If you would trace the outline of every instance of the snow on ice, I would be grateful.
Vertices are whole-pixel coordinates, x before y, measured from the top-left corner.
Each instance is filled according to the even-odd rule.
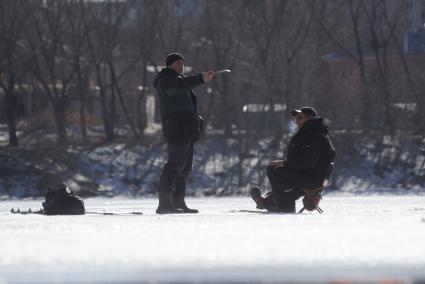
[[[87,211],[129,212],[144,211],[142,216],[105,216],[101,215],[67,216],[13,215],[9,212],[12,207],[39,209],[41,200],[0,201],[0,283],[50,283],[159,282],[283,282],[376,281],[394,280],[408,283],[425,280],[425,196],[406,195],[398,196],[366,196],[327,194],[321,204],[324,214],[310,213],[296,215],[249,213],[242,210],[255,210],[253,203],[248,197],[218,198],[191,198],[188,202],[192,207],[201,209],[198,215],[173,215],[161,216],[154,213],[157,203],[155,199],[105,199],[97,198],[85,200]]]

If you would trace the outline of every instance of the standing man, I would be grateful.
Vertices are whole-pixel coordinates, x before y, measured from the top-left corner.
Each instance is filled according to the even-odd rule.
[[[321,198],[320,192],[323,190],[323,184],[328,172],[328,171],[335,159],[335,150],[328,135],[329,129],[323,118],[319,117],[317,111],[310,107],[303,107],[298,110],[292,110],[292,114],[298,127],[298,132],[291,138],[285,159],[272,161],[267,168],[267,175],[272,188],[272,192],[268,193],[265,198],[261,196],[261,189],[255,186],[251,191],[251,196],[256,203],[258,209],[266,209],[270,211],[290,213],[295,213],[295,202],[299,197],[306,196],[303,200],[304,206],[307,210],[311,210],[318,209],[318,205]]]
[[[186,188],[186,181],[192,169],[192,165],[194,149],[194,144],[200,137],[201,127],[197,111],[197,105],[195,93],[192,89],[204,83],[211,81],[215,71],[203,72],[193,76],[183,76],[184,64],[184,59],[182,55],[178,53],[172,53],[167,56],[166,61],[166,67],[159,72],[154,79],[153,84],[157,91],[157,97],[159,101],[162,123],[162,128],[165,139],[168,145],[168,158],[160,176],[159,187],[159,205],[156,211],[157,214],[184,213],[198,213],[198,210],[188,208],[185,202]]]

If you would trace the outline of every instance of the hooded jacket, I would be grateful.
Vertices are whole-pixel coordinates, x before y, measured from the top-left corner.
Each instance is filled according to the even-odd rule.
[[[329,128],[323,118],[313,118],[305,123],[293,137],[290,141],[287,152],[287,155],[284,161],[284,164],[287,168],[298,171],[311,177],[317,186],[321,185],[326,177],[330,165],[335,159],[336,153],[328,134],[329,134]]]
[[[157,91],[157,96],[159,103],[162,121],[162,127],[165,140],[169,143],[171,142],[185,140],[195,140],[199,139],[200,133],[198,119],[196,97],[192,89],[204,83],[203,79],[201,74],[190,76],[179,75],[176,71],[170,68],[163,68],[154,78],[153,84]]]

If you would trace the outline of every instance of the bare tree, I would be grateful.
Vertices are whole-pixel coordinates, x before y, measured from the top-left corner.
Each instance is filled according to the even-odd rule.
[[[417,133],[422,133],[425,129],[425,122],[422,118],[421,110],[425,107],[425,100],[420,94],[421,87],[422,87],[425,80],[421,71],[419,71],[423,69],[423,64],[415,60],[413,65],[406,57],[407,57],[403,48],[402,39],[399,38],[399,33],[395,33],[393,38],[397,56],[400,60],[401,68],[407,84],[406,89],[401,90],[404,92],[410,93],[417,105],[415,111],[414,120],[415,122],[413,126]],[[392,26],[394,21],[393,15],[390,13],[393,11],[388,11],[388,9],[384,9],[383,14],[384,20],[386,26]],[[402,1],[400,5],[401,9],[398,11],[406,13],[406,1]],[[401,6],[402,3],[405,7]],[[402,35],[406,35],[403,32]],[[401,80],[403,78],[398,78]]]
[[[0,42],[0,85],[5,95],[4,104],[9,135],[9,146],[18,146],[18,138],[16,132],[16,114],[18,106],[18,99],[15,88],[18,81],[25,69],[23,65],[25,65],[22,42],[22,36],[26,21],[28,15],[24,9],[26,2],[22,0],[14,1],[5,0],[0,2],[0,32],[2,39]]]
[[[361,0],[343,0],[335,2],[325,2],[325,9],[316,10],[316,2],[312,2],[310,6],[316,23],[320,25],[321,30],[328,39],[348,58],[355,64],[359,72],[361,87],[360,85],[361,102],[360,106],[361,116],[361,122],[363,129],[369,128],[370,104],[369,83],[367,79],[366,70],[365,57],[364,26],[366,21],[364,13],[364,6],[367,5],[367,1]]]
[[[260,133],[264,130],[274,130],[276,135],[280,135],[282,128],[282,121],[278,121],[274,119],[273,114],[275,110],[274,107],[281,94],[282,87],[280,83],[281,69],[279,62],[276,58],[280,55],[280,48],[281,36],[283,28],[284,19],[289,11],[288,1],[250,1],[248,6],[245,7],[246,15],[246,21],[250,43],[253,52],[248,52],[258,68],[258,82],[261,83],[264,94],[263,104],[269,106],[265,109],[264,116],[265,120],[263,125],[259,129]]]
[[[139,132],[142,133],[147,125],[146,100],[147,91],[150,85],[147,68],[149,64],[156,67],[156,65],[153,59],[155,49],[158,44],[157,38],[158,32],[157,33],[161,20],[162,11],[164,8],[164,2],[162,1],[148,0],[150,1],[137,2],[135,7],[137,12],[136,25],[136,29],[135,33],[137,37],[136,40],[141,57],[141,62],[140,67],[142,81],[141,82],[142,89],[136,101],[136,119]]]
[[[390,3],[386,1],[378,1],[370,1],[368,5],[364,7],[364,11],[367,18],[370,35],[370,44],[373,51],[378,77],[378,88],[382,94],[377,109],[379,114],[381,128],[376,137],[376,153],[378,153],[378,159],[376,165],[379,168],[383,167],[384,151],[383,147],[384,143],[385,135],[390,135],[394,136],[395,132],[390,110],[391,107],[392,93],[395,89],[391,81],[391,65],[397,64],[394,58],[394,43],[397,44],[395,38],[397,29],[400,25],[403,7],[406,6],[404,1],[399,1],[395,3]],[[388,14],[391,14],[391,19],[388,18]]]
[[[90,68],[88,60],[88,50],[86,37],[87,33],[85,30],[86,26],[84,24],[84,18],[88,16],[86,4],[82,1],[77,0],[73,0],[68,3],[70,3],[66,17],[66,22],[69,26],[69,33],[67,39],[70,55],[70,63],[75,72],[75,81],[77,88],[80,106],[79,109],[81,134],[84,142],[88,141],[86,119],[86,112],[87,98],[89,90],[88,82],[90,74]]]
[[[216,1],[205,1],[204,16],[205,21],[198,40],[199,46],[203,55],[208,55],[208,59],[212,58],[214,59],[205,61],[217,69],[228,68],[232,69],[236,67],[237,54],[241,45],[239,37],[234,37],[235,31],[239,30],[237,22],[232,16],[231,11],[237,10],[240,6],[239,2]],[[215,93],[219,94],[220,100],[217,102],[219,107],[215,115],[223,120],[224,132],[226,137],[230,137],[233,135],[232,130],[232,126],[235,120],[235,111],[237,107],[235,96],[238,94],[231,95],[235,89],[234,87],[235,83],[229,76],[223,76],[212,81],[212,87]],[[208,98],[212,106],[215,96],[212,95]]]
[[[296,85],[297,78],[299,80],[298,85],[303,83],[302,79],[305,77],[308,70],[308,65],[303,67],[302,63],[306,61],[299,58],[300,54],[308,58],[306,55],[307,52],[303,52],[307,40],[310,35],[310,29],[314,18],[308,9],[308,5],[306,1],[298,1],[296,2],[289,2],[288,7],[291,12],[287,12],[283,20],[281,32],[279,38],[280,53],[278,56],[280,62],[284,79],[282,83],[283,93],[280,97],[280,102],[284,105],[286,105],[286,115],[289,115],[290,110],[298,104],[300,103],[300,93]],[[286,123],[285,117],[281,117],[284,127]],[[314,44],[313,39],[309,42]]]
[[[120,84],[121,79],[136,66],[139,58],[133,58],[130,63],[124,60],[120,57],[123,47],[120,43],[122,29],[128,10],[127,2],[103,2],[101,3],[88,3],[88,17],[84,18],[84,21],[90,61],[94,68],[96,81],[98,85],[102,112],[102,117],[107,141],[113,141],[115,136],[114,129],[116,124],[117,114],[117,99],[123,110],[123,114],[130,126],[136,136],[139,136],[126,103]],[[116,59],[121,58],[121,61]]]
[[[67,143],[66,124],[66,118],[67,104],[69,97],[68,88],[74,76],[74,68],[70,65],[68,53],[65,46],[65,37],[67,33],[67,25],[65,21],[68,8],[68,3],[63,1],[49,1],[44,3],[31,2],[26,8],[31,11],[29,19],[30,25],[26,32],[26,38],[31,54],[31,71],[38,84],[40,84],[50,103],[53,108],[59,144]]]
[[[374,0],[369,2],[369,5],[364,8],[365,13],[367,17],[371,41],[371,47],[373,51],[376,64],[381,83],[380,85],[383,93],[382,116],[381,114],[382,120],[381,124],[384,133],[386,127],[391,127],[390,113],[389,113],[391,94],[389,78],[388,53],[392,51],[390,49],[394,40],[396,30],[399,25],[401,18],[402,7],[404,5],[404,1],[399,2],[402,6],[398,5],[390,7],[387,2]],[[391,22],[385,22],[384,20],[385,14],[388,14],[388,8],[394,8],[394,14],[391,18]]]

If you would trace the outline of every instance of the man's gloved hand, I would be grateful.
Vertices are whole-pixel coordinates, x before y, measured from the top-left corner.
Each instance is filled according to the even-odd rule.
[[[211,81],[215,72],[213,71],[206,71],[208,72],[203,72],[201,73],[203,78],[203,80],[205,83]]]
[[[318,187],[320,188],[312,189],[304,189],[305,196],[302,201],[305,209],[308,211],[312,211],[316,210],[321,211],[319,207],[318,206],[322,198],[321,193],[323,191],[323,187]]]
[[[284,165],[284,161],[282,160],[274,160],[270,162],[269,165],[270,166],[274,168],[275,169],[281,167],[285,166]]]

